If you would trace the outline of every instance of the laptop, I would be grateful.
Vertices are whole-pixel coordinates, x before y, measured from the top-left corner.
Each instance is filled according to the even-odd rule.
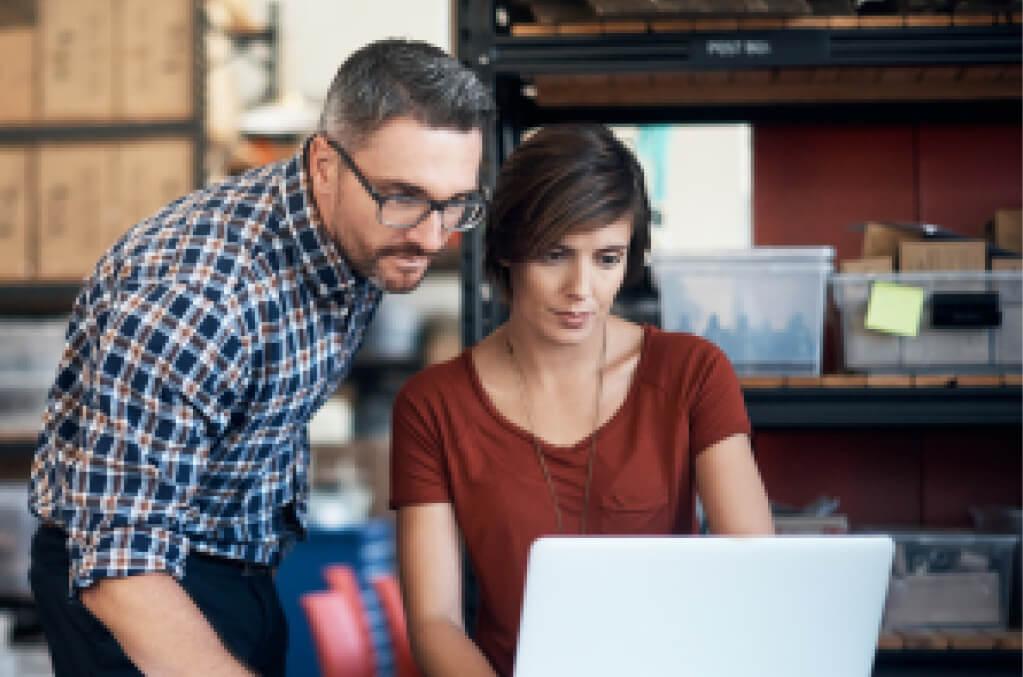
[[[532,543],[529,558],[514,677],[675,677],[679,676],[720,677],[868,677],[871,672],[892,562],[893,542],[886,536],[781,536],[773,537],[543,537]]]

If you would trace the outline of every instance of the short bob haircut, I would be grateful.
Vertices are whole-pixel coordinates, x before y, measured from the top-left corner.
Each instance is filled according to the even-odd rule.
[[[625,218],[632,222],[632,231],[626,263],[625,285],[641,280],[650,241],[650,208],[642,169],[632,152],[602,124],[559,124],[542,128],[517,147],[500,169],[490,207],[485,238],[484,268],[487,276],[505,302],[510,302],[513,293],[508,263],[520,263],[536,259],[554,247],[566,234],[594,230]]]

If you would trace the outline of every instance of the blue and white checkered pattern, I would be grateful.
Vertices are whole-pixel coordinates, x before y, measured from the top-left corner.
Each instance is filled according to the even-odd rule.
[[[70,537],[72,590],[102,579],[158,570],[181,576],[190,549],[257,563],[276,564],[299,525],[305,525],[308,458],[307,422],[346,374],[381,297],[380,288],[351,271],[334,242],[325,235],[310,196],[302,152],[289,161],[272,164],[179,199],[131,229],[99,262],[76,300],[32,467],[30,509],[43,520],[65,527]]]

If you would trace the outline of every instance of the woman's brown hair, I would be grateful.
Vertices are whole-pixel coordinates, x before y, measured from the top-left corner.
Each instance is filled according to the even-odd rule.
[[[568,233],[596,229],[626,217],[632,223],[632,234],[627,257],[625,283],[630,284],[641,278],[650,240],[649,228],[650,210],[642,169],[632,152],[602,124],[559,124],[542,128],[517,147],[501,168],[490,205],[484,248],[484,271],[504,300],[510,300],[512,293],[507,263],[519,263],[537,258],[554,247]]]

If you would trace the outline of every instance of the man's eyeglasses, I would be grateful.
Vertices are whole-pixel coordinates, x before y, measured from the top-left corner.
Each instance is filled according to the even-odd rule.
[[[377,205],[377,216],[381,224],[394,228],[404,229],[413,228],[434,211],[440,214],[443,228],[446,232],[471,230],[482,221],[486,210],[486,197],[482,192],[476,192],[446,200],[439,200],[401,195],[382,195],[373,187],[351,157],[338,142],[323,134],[327,142],[350,169],[359,182]]]

